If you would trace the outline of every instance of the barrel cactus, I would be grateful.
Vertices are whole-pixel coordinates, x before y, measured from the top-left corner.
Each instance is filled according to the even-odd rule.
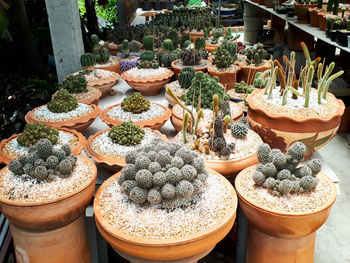
[[[64,113],[69,112],[75,110],[78,106],[78,104],[77,99],[72,96],[67,90],[63,89],[60,89],[56,94],[54,98],[47,104],[47,108],[52,112],[57,113]]]
[[[172,51],[176,48],[174,48],[174,44],[172,40],[170,39],[165,39],[162,44],[163,49],[170,51]]]
[[[183,63],[183,65],[188,66],[194,66],[199,65],[199,64],[201,60],[201,56],[199,51],[195,49],[186,49],[181,52],[180,56]]]
[[[130,52],[135,53],[139,53],[142,46],[143,45],[139,42],[135,40],[133,40],[129,43],[128,47],[130,51]]]
[[[181,72],[178,77],[178,81],[182,89],[187,89],[191,86],[192,80],[195,76],[195,70],[191,67],[185,67]]]
[[[140,60],[138,66],[139,69],[143,69],[150,68],[155,69],[159,68],[159,63],[156,59],[155,61],[155,54],[151,51],[145,50],[147,51],[142,52],[140,56]]]
[[[133,146],[140,144],[145,135],[145,131],[143,129],[136,125],[131,122],[123,122],[122,124],[114,126],[112,128],[108,134],[109,138],[115,143],[120,145]]]
[[[93,70],[95,65],[96,65],[96,59],[94,55],[90,53],[85,53],[80,56],[80,61],[82,68],[86,71],[91,71]]]
[[[87,82],[85,77],[84,74],[80,73],[76,74],[70,75],[64,80],[63,81],[63,89],[66,89],[68,92],[73,94],[85,92],[87,91]]]
[[[152,61],[154,60],[155,54],[151,51],[145,50],[147,51],[142,52],[140,56],[140,60],[143,61]]]
[[[150,101],[145,99],[140,92],[134,92],[132,96],[128,98],[124,98],[121,104],[122,109],[125,111],[135,113],[140,113],[146,111],[150,109]]]
[[[34,145],[41,139],[48,139],[51,143],[53,145],[57,143],[58,139],[59,132],[57,130],[40,123],[35,123],[31,124],[26,124],[23,133],[20,134],[17,138],[17,142],[21,145],[27,147]]]
[[[142,40],[143,44],[145,50],[153,51],[154,41],[153,37],[151,36],[144,36]]]

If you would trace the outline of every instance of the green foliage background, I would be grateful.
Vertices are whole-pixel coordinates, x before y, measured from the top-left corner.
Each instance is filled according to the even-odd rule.
[[[95,5],[96,15],[99,17],[108,21],[112,23],[117,23],[118,21],[117,2],[117,0],[109,0],[108,4],[104,6],[101,6],[97,4],[97,0]],[[85,0],[78,0],[78,4],[81,16],[84,16],[86,12],[85,5]]]

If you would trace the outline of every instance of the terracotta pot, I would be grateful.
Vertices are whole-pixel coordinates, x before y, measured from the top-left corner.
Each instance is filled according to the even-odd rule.
[[[122,73],[122,78],[133,88],[141,92],[141,94],[147,96],[151,96],[159,94],[161,89],[165,84],[169,82],[169,81],[173,75],[173,71],[166,69],[166,74],[165,74],[161,76],[150,78],[134,78],[130,76],[129,77],[128,71]]]
[[[157,105],[161,107],[165,110],[165,114],[162,116],[154,118],[154,119],[136,122],[132,122],[136,125],[141,126],[139,127],[149,128],[155,130],[159,130],[171,116],[172,114],[171,110],[169,108],[157,103],[151,102],[153,104]],[[102,121],[106,123],[109,127],[114,127],[112,126],[118,125],[124,122],[125,121],[115,118],[108,117],[107,112],[113,108],[118,106],[121,104],[117,104],[109,107],[101,112],[100,117]]]
[[[5,149],[5,145],[22,134],[15,134],[10,137],[10,138],[2,140],[0,144],[0,163],[4,163],[7,164],[12,160],[17,159],[15,158],[20,157],[16,154],[15,156],[6,150]],[[72,134],[77,138],[77,142],[75,146],[70,145],[71,147],[72,154],[74,154],[79,155],[81,152],[83,148],[86,143],[86,139],[85,138],[81,133],[74,130],[69,129],[65,128],[60,128],[56,130],[58,130],[67,132]]]
[[[272,0],[263,0],[263,5],[269,8],[274,8],[275,5]]]
[[[52,122],[46,121],[40,121],[33,118],[32,116],[35,110],[40,108],[41,107],[46,106],[44,105],[43,105],[34,109],[30,111],[25,115],[25,119],[27,123],[42,123],[48,126],[50,126],[56,128],[64,128],[73,129],[80,132],[85,131],[91,124],[96,118],[99,114],[100,112],[99,108],[96,105],[92,104],[91,105],[89,105],[93,107],[93,111],[90,113],[86,115],[82,116],[77,119],[73,120],[61,121],[56,121]]]
[[[196,39],[200,38],[204,38],[204,32],[190,32],[190,39],[194,44],[196,40]]]
[[[91,87],[88,86],[87,89],[89,90],[93,90],[92,94],[88,96],[84,96],[84,94],[83,93],[71,94],[71,95],[77,99],[77,101],[82,103],[89,104],[94,104],[97,106],[98,106],[98,102],[101,96],[102,96],[102,92],[99,89]],[[52,95],[52,99],[55,97],[56,93]]]
[[[107,95],[108,95],[110,91],[113,87],[118,81],[120,77],[121,76],[117,73],[116,73],[109,77],[110,78],[102,79],[95,80],[89,79],[87,77],[88,85],[98,89],[102,92],[102,94],[101,98],[103,98]]]
[[[247,65],[245,61],[241,62],[238,62],[238,66],[242,69],[238,72],[237,78],[237,82],[244,81],[249,85],[252,85],[254,80],[254,78],[257,72],[263,72],[268,69],[269,69],[269,63],[267,60],[263,60],[265,61],[260,65],[259,66],[251,65]]]
[[[110,52],[111,55],[116,56],[118,53],[118,45],[113,42],[109,42],[111,43],[108,43],[108,45]]]
[[[207,44],[206,43],[205,48],[209,54],[210,53],[216,53],[214,52],[215,50],[219,45],[220,44],[218,44]]]
[[[264,5],[264,0],[256,0],[256,4],[257,3],[261,5]]]
[[[171,121],[174,127],[178,132],[182,130],[183,124],[183,116],[177,114],[176,109],[177,107],[181,107],[180,106],[176,104],[173,108],[172,110],[172,114]],[[230,101],[231,105],[235,105],[234,106],[239,108],[239,112],[236,115],[232,116],[231,116],[234,121],[236,121],[243,116],[243,108],[238,104],[234,102]]]
[[[94,169],[90,171],[93,175],[91,181],[86,185],[75,191],[70,194],[52,200],[33,202],[24,202],[16,201],[0,198],[0,205],[2,213],[9,219],[11,232],[14,240],[16,261],[21,263],[36,262],[54,263],[65,262],[79,262],[81,263],[90,262],[90,253],[86,230],[85,229],[84,216],[85,210],[89,203],[94,193],[97,174],[97,170],[92,161],[85,157],[78,156],[78,158],[83,159],[86,163],[90,163]],[[0,175],[8,169],[6,167],[0,171]]]
[[[229,232],[232,227],[236,217],[237,200],[235,192],[231,184],[223,177],[214,171],[210,170],[210,173],[218,177],[226,186],[230,190],[232,198],[232,205],[222,220],[206,229],[193,234],[182,237],[170,239],[170,238],[159,239],[143,238],[128,234],[109,224],[103,217],[101,213],[100,199],[101,193],[109,183],[117,179],[119,173],[106,180],[101,186],[96,194],[94,204],[94,209],[96,224],[99,231],[106,241],[122,256],[132,262],[175,262],[196,262],[210,252],[218,242],[224,238]]]
[[[318,12],[319,24],[320,30],[325,31],[327,30],[328,26],[328,21],[326,19],[326,15],[328,14],[324,13],[320,12],[319,14]]]
[[[315,243],[315,231],[324,224],[330,212],[331,207],[335,201],[336,197],[336,188],[330,179],[325,175],[321,173],[317,176],[323,179],[331,186],[332,190],[329,194],[329,198],[326,203],[314,211],[310,212],[283,212],[257,203],[245,194],[240,182],[243,175],[255,168],[254,166],[245,169],[237,175],[235,182],[235,186],[239,199],[239,203],[242,210],[249,223],[248,228],[246,262],[251,263],[255,262],[264,263],[271,262],[272,257],[274,262],[278,263],[293,262],[299,262],[312,263]]]
[[[219,78],[220,83],[228,90],[233,89],[236,82],[236,78],[238,73],[240,70],[239,66],[232,66],[234,67],[232,70],[228,71],[218,71],[213,68],[215,67],[209,67],[208,70],[209,74],[213,77],[214,76],[220,77]]]
[[[310,22],[311,26],[315,27],[319,27],[319,18],[318,13],[322,10],[320,10],[316,8],[309,8],[310,20]]]
[[[104,167],[112,171],[119,171],[126,164],[124,156],[120,155],[120,156],[114,158],[108,157],[101,155],[95,151],[92,147],[92,142],[95,138],[103,133],[111,130],[111,128],[110,128],[100,131],[93,135],[88,138],[87,142],[84,147],[85,152],[89,157],[93,158],[95,162],[100,164]],[[158,130],[153,130],[151,131],[157,134],[166,142],[168,141],[167,137],[159,132]],[[144,129],[148,129],[150,128],[146,128]]]
[[[259,134],[261,138],[273,148],[279,148],[280,150],[285,152],[290,145],[296,141],[301,141],[307,146],[307,151],[304,159],[306,160],[310,158],[313,153],[318,150],[330,141],[336,133],[339,127],[341,119],[345,109],[344,103],[340,100],[335,98],[334,95],[329,93],[328,95],[337,101],[339,105],[337,112],[333,114],[326,119],[318,117],[300,118],[268,112],[265,108],[255,106],[253,102],[253,97],[260,92],[264,92],[264,88],[260,90],[255,90],[248,96],[247,101],[249,105],[248,114],[248,120],[253,130]]]
[[[166,89],[164,94],[167,100],[172,107],[176,105],[177,103],[177,101],[170,96],[167,92]],[[178,98],[182,101],[180,97],[181,97],[182,94],[177,93],[174,91],[173,91]]]
[[[171,63],[171,67],[172,67],[175,74],[177,80],[179,74],[180,74],[183,68],[183,67],[177,66],[176,63],[177,62],[181,60],[182,59],[177,59],[179,60],[176,60]],[[204,66],[200,67],[194,67],[195,72],[196,71],[200,71],[207,72],[207,68],[213,64],[208,60],[206,60],[202,59],[203,62],[203,60],[208,62],[208,64]],[[183,66],[185,67],[187,66]]]
[[[294,3],[294,11],[296,16],[297,16],[299,24],[300,23],[306,24],[310,23],[310,17],[309,8],[314,8],[318,5],[314,4],[304,4]]]
[[[116,58],[114,61],[114,64],[106,66],[100,65],[94,67],[94,68],[99,69],[107,70],[110,71],[120,74],[120,63]]]

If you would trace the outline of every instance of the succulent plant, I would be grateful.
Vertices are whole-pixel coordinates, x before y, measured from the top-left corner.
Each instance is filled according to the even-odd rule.
[[[170,39],[173,43],[173,47],[174,49],[177,48],[180,42],[177,30],[174,28],[170,28],[169,32],[167,36],[167,39]]]
[[[156,69],[159,68],[159,64],[157,60],[155,60],[155,54],[151,51],[147,50],[143,52],[142,52],[140,56],[140,60],[138,66],[139,69],[143,69],[148,68]]]
[[[259,43],[258,43],[253,46],[253,47],[246,49],[246,55],[247,57],[246,62],[248,65],[253,64],[256,66],[262,63],[263,61],[267,56],[267,51],[263,48],[263,44]]]
[[[238,93],[250,94],[255,88],[247,84],[246,82],[243,81],[235,83],[235,92]]]
[[[143,40],[142,38],[143,45],[145,50],[153,51],[154,44],[154,40],[152,36],[144,36]]]
[[[134,92],[131,97],[127,98],[127,97],[123,99],[122,103],[121,101],[121,106],[124,111],[126,111],[134,113],[140,113],[146,111],[150,109],[150,101],[145,99],[140,92]]]
[[[140,60],[143,61],[153,61],[155,56],[155,54],[151,51],[147,50],[143,52],[142,52],[140,56]]]
[[[267,143],[259,146],[257,153],[258,159],[260,163],[258,164],[252,177],[256,185],[265,187],[273,195],[279,196],[291,193],[300,193],[313,191],[318,183],[316,176],[321,171],[321,161],[317,159],[314,159],[308,162],[307,166],[303,166],[297,167],[305,155],[306,149],[305,145],[300,142],[295,142],[290,146],[285,155],[278,149],[271,149]]]
[[[183,65],[188,66],[195,66],[200,64],[201,58],[200,51],[199,51],[195,49],[186,49],[181,52],[180,56],[183,63]]]
[[[216,67],[220,69],[227,68],[232,65],[235,61],[236,59],[236,55],[234,56],[230,55],[232,54],[222,46],[219,46],[216,50],[215,57],[214,55],[213,62],[216,66]]]
[[[184,67],[178,77],[178,81],[182,89],[188,89],[191,85],[192,80],[195,76],[195,70],[191,67]]]
[[[91,71],[93,70],[95,65],[96,65],[96,59],[94,55],[90,53],[85,53],[80,56],[80,61],[82,68],[86,71]]]
[[[234,125],[233,123],[231,130],[232,134],[235,138],[242,139],[246,137],[248,133],[248,128],[245,124],[239,123],[235,123]]]
[[[126,39],[124,39],[122,43],[121,50],[122,56],[125,58],[129,57],[130,53],[129,45],[129,41]]]
[[[71,151],[68,145],[61,146],[60,149],[53,149],[51,142],[47,139],[41,139],[35,144],[37,145],[31,147],[31,151],[27,155],[23,156],[11,161],[8,166],[10,171],[17,176],[29,176],[32,178],[37,180],[37,182],[46,181],[50,181],[54,179],[58,176],[61,177],[65,177],[69,176],[74,169],[77,158],[75,155],[70,155]],[[55,151],[61,150],[64,147],[63,155],[61,159],[59,159],[54,155]]]
[[[56,94],[54,98],[47,104],[47,108],[52,112],[57,113],[65,113],[74,110],[78,107],[78,104],[77,99],[72,96],[67,90],[63,89],[60,89]]]
[[[195,41],[195,49],[199,50],[204,49],[205,49],[205,39],[203,38],[197,38]]]
[[[173,41],[170,39],[165,39],[162,44],[163,49],[170,51],[173,51],[175,49]]]
[[[190,40],[186,40],[182,45],[181,48],[184,49],[188,48],[192,43]]]
[[[68,92],[73,94],[85,92],[87,91],[87,82],[85,77],[83,73],[79,73],[75,75],[71,75],[67,76],[65,80],[63,80],[63,89],[66,89]]]
[[[196,154],[177,142],[166,143],[160,140],[155,140],[138,150],[128,152],[126,156],[126,165],[122,170],[117,183],[121,186],[121,191],[129,197],[131,201],[140,205],[157,205],[162,208],[169,209],[190,205],[195,200],[194,198],[202,193],[206,181],[207,175],[204,169],[204,161]],[[151,152],[155,153],[155,160],[151,161],[148,157]],[[158,152],[148,151],[151,149],[158,149]]]
[[[132,146],[134,146],[140,144],[145,135],[145,131],[143,129],[136,125],[131,122],[123,122],[123,123],[119,125],[113,126],[108,135],[114,143],[121,145]]]
[[[90,38],[93,45],[92,50],[93,50],[93,54],[95,57],[97,63],[99,63],[103,64],[109,61],[110,56],[110,52],[108,46],[105,44],[100,44],[99,39],[97,35],[93,34]]]
[[[142,48],[142,44],[139,41],[133,40],[129,43],[128,47],[130,51],[130,52],[135,53],[139,53],[141,48]]]
[[[23,132],[17,137],[17,141],[20,145],[28,147],[32,145],[34,145],[41,139],[48,139],[51,143],[53,145],[57,143],[58,139],[59,132],[58,131],[43,124],[39,123],[35,123],[31,124],[26,124],[26,125]]]

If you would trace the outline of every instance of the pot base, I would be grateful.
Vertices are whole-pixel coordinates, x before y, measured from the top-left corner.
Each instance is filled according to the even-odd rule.
[[[278,263],[292,263],[296,262],[301,263],[313,263],[316,231],[304,237],[298,238],[287,239],[271,236],[264,233],[260,231],[252,225],[250,223],[248,226],[247,243],[247,254],[246,263],[253,263],[257,262],[262,263],[269,263],[273,258],[273,262]]]
[[[67,225],[54,230],[44,231],[35,231],[27,230],[10,223],[10,228],[13,239],[15,248],[16,262],[21,263],[35,262],[56,263],[60,263],[64,262],[69,263],[91,263],[88,239],[84,220],[84,216],[80,216],[78,219]]]

